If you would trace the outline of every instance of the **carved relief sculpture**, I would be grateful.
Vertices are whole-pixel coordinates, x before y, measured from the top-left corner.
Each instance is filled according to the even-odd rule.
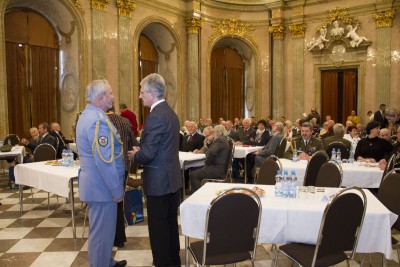
[[[353,29],[352,25],[348,25],[346,28],[348,32],[346,36],[346,38],[350,38],[351,39],[350,43],[351,47],[358,47],[360,43],[364,41],[368,41],[368,39],[364,37],[360,37],[356,32],[358,25],[356,25]]]
[[[322,26],[319,32],[320,32],[320,35],[318,39],[314,41],[309,43],[307,47],[310,48],[307,50],[311,51],[314,47],[318,47],[320,50],[324,48],[324,42],[328,42],[330,41],[326,39],[327,30],[325,26]]]
[[[330,32],[331,38],[332,36],[335,40],[339,40],[342,36],[344,33],[344,28],[342,27],[340,27],[338,19],[337,21],[336,19],[333,23],[333,27]]]

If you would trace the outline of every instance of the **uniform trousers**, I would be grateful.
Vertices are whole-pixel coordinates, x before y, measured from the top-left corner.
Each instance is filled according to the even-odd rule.
[[[180,200],[179,191],[177,192],[159,196],[153,196],[147,195],[146,198],[147,202],[148,224],[150,242],[153,258],[153,263],[156,267],[167,266],[181,266],[181,262],[179,254],[180,250],[177,214]]]
[[[108,202],[88,202],[88,213],[90,228],[88,244],[88,249],[90,264],[91,267],[114,266],[116,263],[112,256],[112,250],[116,227],[117,205],[113,200]]]

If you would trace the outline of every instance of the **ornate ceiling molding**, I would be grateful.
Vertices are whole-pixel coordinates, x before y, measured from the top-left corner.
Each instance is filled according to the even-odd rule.
[[[91,0],[91,8],[94,9],[102,11],[107,11],[107,4],[109,4],[111,0]]]
[[[295,24],[289,25],[289,30],[291,33],[292,38],[303,38],[305,37],[306,25],[305,23],[301,23],[299,24]]]
[[[194,17],[193,17],[186,20],[186,28],[188,33],[199,33],[199,32],[203,25],[203,21],[201,19]]]
[[[116,0],[116,5],[118,9],[118,12],[119,16],[130,18],[132,17],[132,13],[136,10],[136,4],[132,1],[134,0]]]
[[[269,31],[271,34],[274,40],[279,40],[284,38],[284,34],[285,28],[283,25],[278,25],[274,26],[269,26]]]
[[[395,10],[393,9],[391,10],[384,11],[380,12],[377,12],[373,13],[373,18],[375,21],[377,29],[378,28],[388,27],[392,27],[392,24],[395,13]]]
[[[318,33],[323,26],[327,27],[331,25],[335,21],[340,20],[347,24],[355,25],[359,25],[360,23],[358,19],[350,17],[348,13],[348,8],[346,7],[344,8],[340,8],[336,7],[336,9],[328,11],[329,12],[328,15],[329,18],[319,27],[318,27],[317,31]]]
[[[214,23],[215,24],[211,26],[212,28],[212,33],[209,39],[209,43],[220,37],[236,37],[244,39],[248,39],[255,43],[253,38],[250,34],[255,30],[251,27],[250,23],[244,22],[240,20],[234,19],[223,19],[225,20],[218,21]]]

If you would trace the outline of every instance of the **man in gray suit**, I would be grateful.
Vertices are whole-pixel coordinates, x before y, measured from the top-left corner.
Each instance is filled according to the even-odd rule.
[[[280,143],[283,138],[283,136],[282,132],[284,128],[284,126],[282,122],[276,122],[272,128],[272,137],[262,150],[258,151],[257,152],[248,154],[246,158],[247,166],[247,173],[248,181],[251,182],[253,181],[253,167],[260,167],[262,164],[269,156],[274,155],[277,153]]]
[[[146,120],[142,133],[139,147],[134,147],[127,155],[137,163],[143,165],[144,169],[142,174],[144,191],[147,198],[147,202],[148,224],[150,241],[153,257],[153,262],[155,266],[181,266],[179,254],[180,249],[177,215],[180,200],[179,191],[182,187],[182,179],[180,174],[179,151],[179,134],[180,124],[177,116],[165,100],[166,91],[164,79],[159,74],[150,74],[143,79],[140,84],[141,86],[139,98],[142,99],[144,106],[150,107],[150,113]]]

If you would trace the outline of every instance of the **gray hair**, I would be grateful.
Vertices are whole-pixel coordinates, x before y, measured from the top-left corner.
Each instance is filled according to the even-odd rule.
[[[218,125],[214,127],[214,134],[217,136],[215,137],[223,136],[227,136],[227,132],[224,126],[222,125]]]
[[[304,122],[301,126],[301,127],[305,127],[310,129],[312,132],[313,128],[312,124],[308,122]]]
[[[161,99],[165,98],[166,93],[165,84],[164,78],[160,75],[156,73],[152,73],[154,74],[150,74],[143,79],[140,83],[140,86],[149,92],[153,92],[155,95],[157,99]]]
[[[108,81],[103,79],[104,80],[95,80],[88,84],[87,89],[87,96],[86,100],[88,103],[92,103],[97,101],[101,95],[102,96],[106,91],[106,87],[104,86],[109,84],[109,82]]]
[[[282,132],[284,128],[284,124],[281,122],[276,122],[275,125],[280,133],[282,133]]]
[[[343,136],[345,132],[345,128],[344,128],[343,124],[337,123],[333,126],[333,129],[334,135],[339,136]]]
[[[203,134],[205,130],[209,131],[210,133],[210,134],[214,132],[214,130],[213,126],[208,126],[203,129]]]
[[[398,113],[396,109],[394,108],[389,107],[389,109],[388,107],[385,111],[385,115],[387,116],[390,115],[388,116],[394,115],[398,115]]]

